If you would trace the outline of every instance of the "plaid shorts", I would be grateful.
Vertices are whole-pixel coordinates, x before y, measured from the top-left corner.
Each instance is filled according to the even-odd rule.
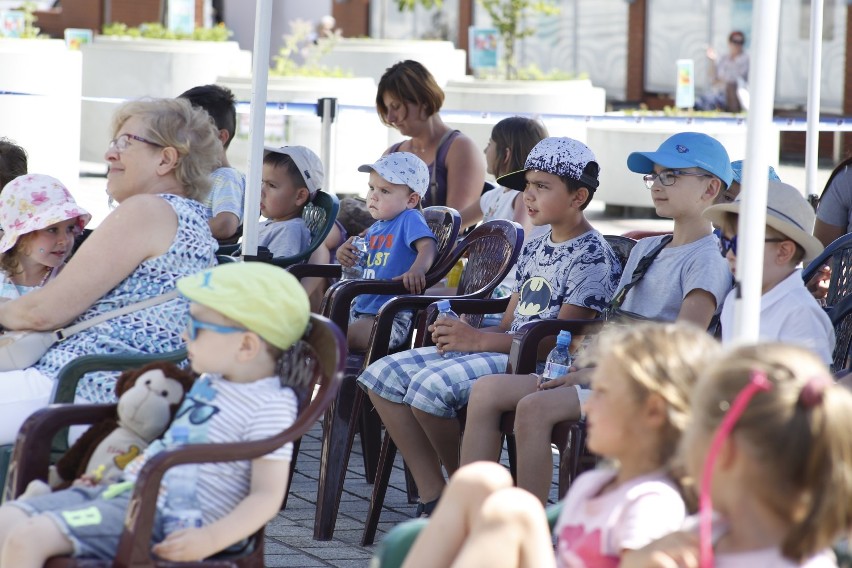
[[[509,355],[501,353],[459,353],[447,358],[438,353],[436,347],[423,347],[409,350],[385,357],[370,365],[357,380],[361,386],[392,402],[406,404],[432,415],[445,418],[454,418],[461,407],[467,404],[473,383],[482,376],[505,372]]]
[[[394,349],[400,346],[407,339],[412,323],[413,311],[400,311],[394,316],[390,338],[389,349]],[[353,306],[350,311],[350,317],[349,322],[350,324],[359,319],[368,318],[375,320],[376,314],[365,313],[355,311],[353,302]]]

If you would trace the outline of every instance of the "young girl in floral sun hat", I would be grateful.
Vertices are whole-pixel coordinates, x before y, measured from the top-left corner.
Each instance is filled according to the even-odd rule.
[[[67,188],[55,178],[41,174],[31,174],[18,177],[6,186],[0,198],[0,224],[4,232],[0,241],[0,299],[13,299],[43,285],[61,270],[72,250],[76,237],[90,220],[92,216],[77,204]]]

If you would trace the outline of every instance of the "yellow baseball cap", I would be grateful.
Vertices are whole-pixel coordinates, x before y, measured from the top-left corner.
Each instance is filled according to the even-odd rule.
[[[212,309],[241,324],[247,329],[256,333],[269,343],[281,349],[287,349],[303,336],[310,316],[310,308],[308,296],[298,280],[283,268],[260,262],[235,262],[225,264],[179,279],[176,284],[179,292],[189,300]]]

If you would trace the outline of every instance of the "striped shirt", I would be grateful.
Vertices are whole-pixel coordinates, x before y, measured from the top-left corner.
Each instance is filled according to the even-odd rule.
[[[249,383],[233,383],[217,375],[206,374],[197,380],[186,397],[169,429],[162,439],[151,444],[140,457],[129,464],[125,470],[125,479],[133,481],[146,461],[171,443],[172,428],[179,424],[189,428],[189,443],[227,443],[261,440],[275,435],[294,423],[298,410],[297,397],[292,389],[281,387],[279,378],[272,377]],[[205,525],[222,518],[250,493],[251,461],[244,460],[236,462],[201,463],[196,487],[198,500],[201,505]],[[292,442],[267,455],[262,459],[290,460],[292,455]],[[158,506],[162,510],[164,501],[162,492]]]

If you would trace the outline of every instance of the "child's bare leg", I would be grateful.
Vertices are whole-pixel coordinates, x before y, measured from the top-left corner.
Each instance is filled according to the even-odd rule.
[[[73,553],[73,545],[55,523],[47,515],[37,515],[21,523],[10,532],[3,547],[0,557],[0,568],[42,568],[47,559],[53,556],[66,555]]]
[[[438,456],[435,452],[430,441],[417,421],[408,406],[390,401],[379,396],[372,391],[368,391],[369,397],[380,414],[383,421],[394,442],[402,454],[415,480],[423,504],[439,498],[444,487],[445,483]]]
[[[351,322],[348,327],[347,335],[348,349],[355,351],[366,351],[369,345],[369,341],[374,322],[374,318],[363,317]]]
[[[455,418],[445,418],[436,416],[412,407],[412,414],[419,423],[447,472],[447,476],[452,476],[459,468],[459,451],[461,434],[459,421]]]
[[[30,517],[22,510],[13,506],[3,505],[0,509],[0,550],[1,552],[9,535],[13,529],[27,521]]]
[[[571,386],[536,392],[525,397],[518,403],[515,424],[518,471],[517,477],[518,487],[525,489],[540,499],[541,503],[546,503],[553,475],[553,466],[551,448],[552,431],[555,424],[568,420],[580,420],[580,404],[576,389]]]
[[[537,385],[537,378],[531,375],[490,375],[478,379],[473,385],[467,411],[467,417],[461,452],[461,465],[483,460],[498,461],[500,454],[501,444],[500,417],[505,412],[514,411],[519,401],[528,394],[535,392]]]
[[[496,491],[511,487],[513,482],[510,475],[503,467],[491,462],[479,462],[461,468],[451,479],[444,496],[431,516],[428,524],[416,540],[406,558],[403,568],[431,568],[437,566],[449,566],[452,562],[465,542],[469,531],[485,500]]]
[[[486,566],[490,568],[546,568],[555,566],[555,557],[549,528],[544,509],[536,497],[524,490],[509,487],[495,492],[485,500],[470,530],[469,536],[452,566],[457,567]]]

